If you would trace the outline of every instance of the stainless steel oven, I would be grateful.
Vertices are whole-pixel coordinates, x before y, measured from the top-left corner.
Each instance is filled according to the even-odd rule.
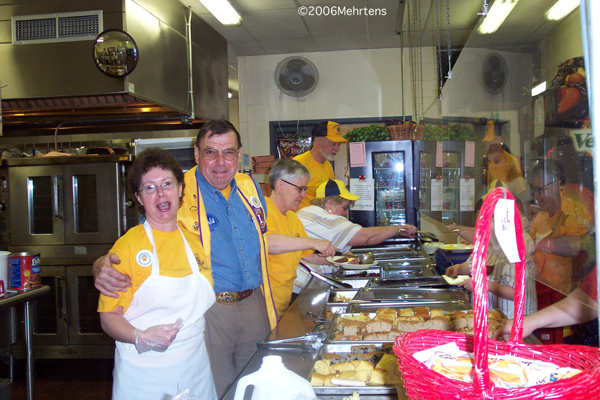
[[[14,159],[9,160],[8,172],[9,190],[9,251],[31,251],[40,253],[42,282],[52,288],[50,294],[37,300],[34,309],[34,342],[36,358],[77,357],[112,357],[114,341],[102,331],[97,310],[99,292],[94,288],[91,265],[95,259],[107,253],[118,238],[138,222],[138,215],[133,200],[133,195],[127,191],[125,179],[132,156],[75,156],[71,157],[49,157]],[[13,352],[16,357],[22,356],[22,346],[18,344]]]

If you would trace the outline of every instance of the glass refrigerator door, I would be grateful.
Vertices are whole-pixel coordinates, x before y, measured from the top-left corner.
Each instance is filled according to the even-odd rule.
[[[431,216],[431,185],[432,171],[431,169],[433,164],[432,160],[433,156],[431,153],[421,152],[419,154],[419,163],[420,167],[419,172],[419,210],[422,215],[427,216]]]
[[[376,194],[376,218],[378,226],[405,224],[406,220],[405,175],[404,167],[405,163],[404,154],[401,152],[383,152],[374,154],[373,164]]]
[[[443,156],[442,183],[442,189],[443,193],[442,200],[442,221],[445,225],[454,223],[459,224],[459,195],[461,172],[461,153],[457,152],[444,152]]]

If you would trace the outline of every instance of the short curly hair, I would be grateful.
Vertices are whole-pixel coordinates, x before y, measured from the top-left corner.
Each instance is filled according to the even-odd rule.
[[[179,164],[171,154],[160,148],[155,147],[145,150],[137,155],[128,173],[128,182],[130,189],[133,193],[139,193],[143,176],[151,170],[155,168],[159,168],[173,173],[178,183],[182,185],[182,194],[179,199],[181,206],[185,189],[184,174]],[[139,202],[136,196],[136,202],[138,202],[138,208],[141,214],[145,216],[145,209]]]

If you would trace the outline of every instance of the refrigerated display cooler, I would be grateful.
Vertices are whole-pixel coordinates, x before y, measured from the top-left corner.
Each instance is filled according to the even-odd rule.
[[[443,151],[438,152],[438,142],[401,140],[397,141],[365,142],[365,166],[354,166],[351,158],[349,173],[352,189],[353,181],[359,180],[372,181],[374,205],[370,210],[351,208],[349,216],[350,220],[363,226],[379,226],[405,224],[420,226],[420,216],[424,215],[447,224],[453,223],[474,226],[475,218],[474,211],[460,211],[460,197],[461,179],[475,179],[475,168],[465,167],[465,142],[451,141],[443,141]],[[441,152],[442,160],[437,160]]]

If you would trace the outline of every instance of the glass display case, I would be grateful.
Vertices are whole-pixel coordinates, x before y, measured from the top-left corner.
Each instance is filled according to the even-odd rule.
[[[461,154],[457,152],[444,152],[443,156],[442,181],[442,188],[443,192],[442,203],[442,222],[445,224],[459,223],[458,212],[459,214],[459,204],[461,169]]]
[[[374,174],[376,193],[376,215],[377,221],[379,226],[391,225],[406,224],[405,180],[404,182],[405,166],[404,154],[395,152],[385,152],[373,154],[374,160]]]

